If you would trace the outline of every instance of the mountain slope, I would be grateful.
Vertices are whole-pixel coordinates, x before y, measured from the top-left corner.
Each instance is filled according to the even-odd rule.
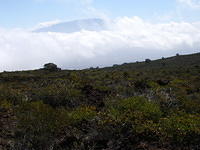
[[[53,64],[46,64],[45,68],[29,71],[7,72],[0,73],[0,149],[22,149],[41,150],[45,149],[62,150],[84,150],[88,149],[95,150],[119,150],[123,149],[130,150],[134,149],[165,150],[190,150],[199,149],[200,131],[200,53],[190,55],[178,56],[168,58],[164,58],[159,60],[125,64],[104,68],[93,68],[81,70],[61,70]]]
[[[200,53],[194,53],[196,54],[184,55],[179,55],[167,58],[164,58],[164,57],[161,59],[149,61],[145,62],[146,61],[142,62],[130,63],[125,63],[121,65],[115,65],[112,67],[110,67],[104,68],[109,70],[110,69],[129,70],[133,69],[140,70],[144,70],[159,69],[182,68],[182,67],[187,68],[187,67],[189,68],[193,66],[197,66],[200,65]]]

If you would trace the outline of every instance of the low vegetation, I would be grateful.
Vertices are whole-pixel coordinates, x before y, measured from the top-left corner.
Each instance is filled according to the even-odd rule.
[[[140,149],[159,150],[170,150],[174,149],[179,150],[200,150],[200,53],[196,54],[183,56],[179,55],[169,58],[164,58],[154,61],[147,58],[144,62],[130,63],[104,68],[93,68],[82,70],[60,70],[55,64],[47,64],[44,69],[30,71],[16,72],[6,72],[0,73],[0,149],[23,150],[126,150]]]

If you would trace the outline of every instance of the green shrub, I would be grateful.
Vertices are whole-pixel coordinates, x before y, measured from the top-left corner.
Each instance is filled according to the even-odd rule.
[[[96,108],[94,107],[83,106],[81,107],[80,107],[69,113],[69,114],[71,121],[71,122],[76,123],[78,123],[84,120],[86,120],[84,121],[90,120],[96,116],[97,115],[96,110]]]
[[[13,106],[11,103],[5,100],[1,101],[0,102],[0,111],[3,110],[8,110],[12,108]]]
[[[23,101],[24,95],[18,90],[13,89],[6,87],[2,86],[4,87],[0,87],[0,100],[6,100],[11,103],[15,105],[19,104]]]
[[[41,102],[34,102],[30,103],[24,103],[19,107],[17,108],[16,113],[18,121],[17,125],[18,129],[16,133],[18,140],[18,146],[20,145],[25,149],[32,149],[30,148],[39,149],[46,149],[46,145],[47,146],[52,143],[57,134],[68,124],[68,118],[67,113],[62,110],[56,110],[51,107],[48,105],[44,104]]]
[[[141,114],[144,119],[157,120],[161,117],[162,114],[158,105],[154,103],[149,101],[143,97],[132,97],[134,98],[130,98],[120,101],[117,107],[118,110],[122,113],[134,113],[136,116],[135,115],[136,119],[138,114],[139,115]]]
[[[159,125],[162,130],[162,132],[164,135],[165,139],[168,138],[175,143],[180,144],[189,144],[193,143],[194,144],[198,144],[200,137],[200,115],[195,115],[184,113],[177,113],[179,114],[175,114],[166,118],[162,118],[160,121],[160,125]]]
[[[149,101],[143,97],[131,97],[133,98],[129,98],[121,100],[115,104],[114,104],[108,108],[108,113],[112,121],[113,120],[122,123],[124,122],[133,124],[133,126],[141,126],[141,124],[151,120],[152,121],[157,123],[162,115],[162,113],[158,105],[154,103]]]
[[[64,86],[56,87],[55,85],[51,85],[44,88],[40,89],[40,91],[38,91],[38,98],[44,102],[46,104],[48,104],[53,107],[59,107],[61,106],[72,107],[83,97],[81,91],[77,89],[72,88]]]

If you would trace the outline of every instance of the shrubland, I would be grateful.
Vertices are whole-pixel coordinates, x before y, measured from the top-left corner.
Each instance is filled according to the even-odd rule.
[[[66,70],[54,69],[48,70],[48,68],[30,71],[8,72],[0,73],[0,149],[27,150],[93,150],[113,150],[152,149],[156,150],[165,149],[193,149],[198,150],[200,146],[200,59],[200,53],[197,54],[171,57],[153,61],[148,59],[144,62],[130,63],[104,68],[93,68],[81,70]]]

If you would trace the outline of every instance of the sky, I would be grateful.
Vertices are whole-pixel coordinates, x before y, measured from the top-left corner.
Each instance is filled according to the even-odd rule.
[[[106,16],[110,18],[114,18],[126,16],[129,17],[138,16],[144,19],[151,21],[169,21],[169,19],[176,21],[195,21],[200,19],[200,15],[198,15],[199,9],[199,0],[153,0],[149,1],[145,0],[2,0],[0,6],[0,26],[7,28],[28,28],[42,22],[56,20],[61,20],[65,21],[70,20],[84,18],[101,17]]]
[[[26,70],[40,68],[44,63],[51,62],[56,63],[64,69],[79,69],[99,66],[101,67],[128,62],[140,61],[146,58],[155,59],[165,56],[165,57],[175,55],[176,53],[187,54],[200,51],[200,0],[120,0],[2,0],[0,4],[0,71],[7,70]],[[34,33],[33,29],[53,24],[73,20],[86,19],[89,18],[101,18],[107,22],[109,22],[108,29],[104,31],[80,31],[73,33]]]
[[[172,0],[156,0],[149,1],[145,0],[93,0],[95,1],[89,0],[3,0],[1,2],[0,9],[1,11],[0,16],[1,20],[0,24],[5,27],[30,27],[38,23],[46,21],[55,20],[69,20],[82,18],[87,17],[95,17],[100,15],[104,13],[110,17],[114,17],[127,16],[131,17],[134,16],[139,16],[143,18],[150,18],[154,15],[162,13],[164,14],[176,8],[176,1]],[[95,9],[97,13],[93,13],[91,9]]]

